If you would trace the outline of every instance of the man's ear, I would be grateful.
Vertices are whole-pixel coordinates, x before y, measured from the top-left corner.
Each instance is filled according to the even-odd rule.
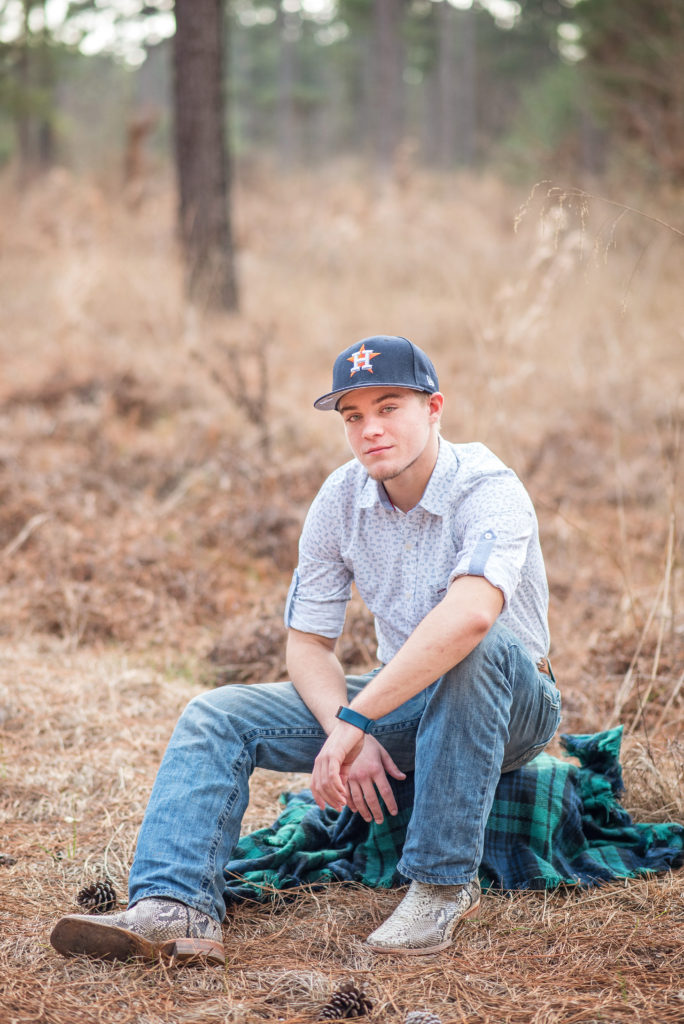
[[[444,396],[439,392],[435,392],[429,396],[429,411],[431,419],[438,422],[442,413],[444,401]]]

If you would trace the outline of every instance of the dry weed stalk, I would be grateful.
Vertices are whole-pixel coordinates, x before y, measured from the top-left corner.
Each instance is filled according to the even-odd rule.
[[[51,518],[50,513],[38,513],[30,518],[15,537],[0,551],[0,558],[5,559],[10,559],[16,551],[20,549],[37,529]]]
[[[625,780],[627,789],[627,798],[632,815],[639,821],[677,821],[684,824],[684,750],[680,742],[676,741],[667,744],[655,759],[651,750],[645,743],[635,741],[627,744],[624,759]]]
[[[616,219],[611,225],[610,241],[606,249],[615,244],[615,227],[627,213],[644,219],[664,228],[679,237],[684,238],[684,231],[666,220],[654,214],[646,212],[627,203],[594,193],[577,186],[553,186],[550,180],[543,180],[534,184],[525,201],[519,208],[513,226],[518,229],[540,191],[546,188],[542,201],[542,217],[556,205],[562,210],[569,204],[576,205],[582,225],[586,225],[591,203],[604,204],[616,208],[619,212]]]
[[[653,693],[658,678],[666,631],[673,646],[675,641],[676,597],[675,575],[677,570],[679,541],[678,534],[678,475],[680,452],[680,430],[679,419],[674,417],[673,440],[670,445],[662,445],[668,500],[668,524],[663,572],[647,618],[644,624],[627,672],[616,697],[612,723],[616,724],[621,718],[623,709],[635,686],[637,693],[637,708],[629,725],[629,731],[633,733],[641,723],[648,748],[649,743],[645,710]],[[653,623],[657,623],[653,656],[646,690],[642,693],[639,683],[639,674],[635,669]],[[664,723],[668,712],[675,704],[682,686],[682,679],[673,674],[671,690],[657,720],[658,727]]]
[[[249,423],[257,428],[259,438],[258,449],[265,464],[271,462],[272,450],[272,440],[270,420],[271,402],[271,388],[269,355],[273,344],[274,326],[256,327],[240,341],[230,343],[225,340],[225,335],[229,328],[214,328],[214,342],[209,351],[194,345],[190,350],[192,358],[204,367],[211,380],[239,411],[245,414]],[[251,363],[252,373],[247,371]]]

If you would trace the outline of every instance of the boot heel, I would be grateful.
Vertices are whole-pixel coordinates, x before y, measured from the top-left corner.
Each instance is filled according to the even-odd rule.
[[[480,909],[481,903],[480,899],[478,902],[473,905],[463,916],[462,919],[472,916],[476,915]]]
[[[197,938],[178,938],[173,940],[169,940],[162,945],[160,950],[165,957],[171,958],[180,963],[185,963],[192,961],[223,965],[225,961],[225,952],[221,944],[213,940]]]

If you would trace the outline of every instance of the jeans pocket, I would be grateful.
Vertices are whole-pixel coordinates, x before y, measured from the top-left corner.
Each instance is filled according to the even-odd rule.
[[[501,770],[501,774],[505,774],[511,772],[520,768],[527,764],[543,751],[554,734],[545,742],[531,747],[509,764],[505,762]]]
[[[520,752],[516,752],[513,760],[509,762],[505,760],[502,766],[502,773],[506,773],[521,767],[529,762],[545,749],[555,734],[559,726],[561,718],[561,697],[560,692],[551,679],[540,673],[539,678],[542,701],[538,704],[539,714],[536,730],[537,734],[536,742]]]
[[[556,711],[560,711],[561,705],[561,695],[559,690],[552,680],[542,675],[542,681],[543,687],[542,694],[545,702]]]
[[[544,742],[543,746],[547,745],[553,737],[560,725],[562,700],[561,695],[559,690],[553,681],[544,679],[544,687],[543,694],[545,705],[548,709],[549,715],[547,738]]]

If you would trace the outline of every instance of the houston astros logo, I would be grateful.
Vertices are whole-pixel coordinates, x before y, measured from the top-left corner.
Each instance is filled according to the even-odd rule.
[[[350,377],[360,370],[367,370],[373,374],[373,369],[370,361],[381,353],[373,351],[372,349],[366,350],[363,343],[360,349],[346,360],[353,363],[353,367],[350,372]]]

